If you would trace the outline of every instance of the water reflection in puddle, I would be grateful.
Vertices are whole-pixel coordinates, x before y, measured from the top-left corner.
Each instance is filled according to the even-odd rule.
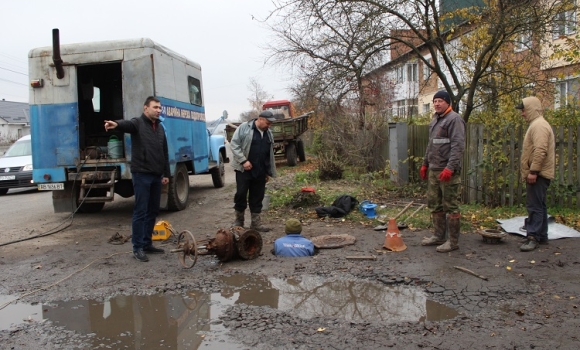
[[[198,349],[203,345],[203,349],[242,349],[225,336],[226,330],[217,320],[229,305],[240,304],[269,307],[292,312],[304,318],[320,316],[356,321],[413,322],[424,320],[435,321],[453,318],[458,314],[455,310],[427,299],[425,292],[406,286],[389,286],[364,280],[328,280],[315,276],[304,276],[290,279],[266,278],[238,274],[221,279],[226,286],[220,293],[191,292],[185,297],[178,295],[118,296],[104,302],[89,300],[68,301],[42,305],[15,303],[0,311],[0,329],[9,329],[11,324],[20,323],[24,320],[37,321],[47,319],[58,325],[82,334],[92,334],[92,347],[103,347],[139,349],[151,348]],[[0,296],[0,305],[11,298],[7,296]]]
[[[219,322],[215,322],[222,313],[224,308],[233,303],[219,296],[200,292],[194,292],[185,297],[178,295],[118,296],[104,302],[89,300],[79,300],[37,305],[32,310],[29,304],[15,303],[0,311],[0,323],[3,329],[9,329],[10,323],[19,323],[29,318],[31,312],[34,320],[48,319],[58,326],[86,335],[93,335],[89,341],[92,348],[137,349],[196,349],[200,348],[221,350],[230,349],[243,349],[230,341],[225,334],[226,330]]]
[[[411,321],[438,321],[453,318],[458,315],[457,311],[444,305],[428,299],[423,291],[407,286],[389,286],[364,280],[337,280],[329,281],[319,276],[306,276],[286,279],[250,277],[244,275],[233,275],[222,279],[228,287],[223,289],[221,295],[227,298],[233,297],[238,301],[234,303],[270,307],[286,311],[293,310],[301,317],[308,318],[320,316],[344,319],[351,321],[382,321],[393,323]]]

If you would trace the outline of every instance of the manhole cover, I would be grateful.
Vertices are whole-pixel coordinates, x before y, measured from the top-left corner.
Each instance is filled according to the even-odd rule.
[[[318,236],[311,239],[315,247],[319,249],[327,249],[338,248],[343,247],[347,245],[351,245],[355,243],[356,239],[354,236],[346,234],[342,234],[340,235],[328,235]]]

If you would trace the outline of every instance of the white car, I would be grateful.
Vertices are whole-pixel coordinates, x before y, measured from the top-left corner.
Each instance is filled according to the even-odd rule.
[[[10,188],[33,187],[37,187],[32,181],[32,172],[33,168],[32,163],[31,135],[26,135],[15,142],[0,159],[0,195],[6,194]]]

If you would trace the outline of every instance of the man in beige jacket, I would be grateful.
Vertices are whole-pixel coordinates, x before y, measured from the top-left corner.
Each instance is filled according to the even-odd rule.
[[[555,175],[555,140],[552,128],[548,122],[544,119],[542,106],[540,100],[536,97],[526,97],[516,108],[521,110],[521,115],[529,124],[523,142],[520,168],[522,180],[526,182],[527,195],[526,204],[528,215],[525,226],[527,233],[527,240],[519,249],[524,252],[531,251],[537,248],[538,244],[547,243],[548,239],[548,220],[546,202],[546,193],[551,181]]]

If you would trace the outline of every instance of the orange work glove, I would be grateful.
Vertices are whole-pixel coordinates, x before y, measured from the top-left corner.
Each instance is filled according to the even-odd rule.
[[[428,167],[426,165],[422,165],[420,169],[420,175],[421,179],[426,180],[427,180],[427,175]]]
[[[440,173],[439,178],[439,180],[442,182],[449,182],[453,173],[452,171],[447,168],[446,168]]]

